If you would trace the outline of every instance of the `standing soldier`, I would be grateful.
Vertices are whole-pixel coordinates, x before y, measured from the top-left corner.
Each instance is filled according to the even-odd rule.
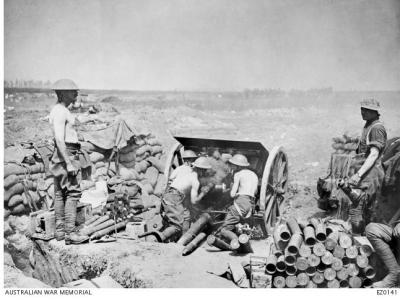
[[[371,220],[377,220],[376,212],[377,200],[382,187],[384,176],[384,171],[381,162],[382,153],[386,145],[387,136],[385,127],[379,119],[380,103],[374,99],[368,99],[361,102],[361,117],[366,121],[363,129],[355,160],[354,167],[355,172],[350,178],[348,183],[341,183],[340,186],[350,199],[352,203],[350,214],[352,214],[352,210],[357,214],[361,214],[354,217],[358,220],[353,226],[353,230],[357,232],[363,231],[365,227]]]
[[[232,231],[239,222],[243,219],[251,216],[255,202],[255,196],[258,186],[258,178],[255,173],[247,168],[250,164],[245,156],[241,154],[235,154],[229,161],[232,167],[234,173],[233,184],[229,195],[234,199],[233,205],[228,208],[228,212],[223,223],[220,228]]]
[[[56,104],[51,111],[49,120],[52,127],[55,143],[55,150],[51,159],[50,170],[54,178],[54,184],[55,202],[54,206],[55,212],[56,231],[55,236],[57,240],[61,240],[65,238],[65,244],[78,244],[87,241],[88,237],[77,232],[75,227],[77,210],[77,203],[80,199],[81,195],[80,183],[82,179],[82,171],[91,165],[86,153],[81,150],[77,132],[74,128],[75,118],[67,108],[76,101],[78,94],[78,87],[72,80],[66,79],[56,81],[53,87],[58,99]]]

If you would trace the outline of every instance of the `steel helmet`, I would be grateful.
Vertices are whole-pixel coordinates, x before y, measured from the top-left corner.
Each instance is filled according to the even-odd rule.
[[[185,150],[183,153],[182,158],[185,159],[196,158],[198,157],[194,151],[190,150]]]
[[[366,99],[362,101],[361,102],[360,104],[362,108],[365,108],[370,110],[374,110],[379,112],[380,108],[381,110],[380,104],[377,100],[373,99]]]
[[[193,164],[193,166],[199,168],[204,169],[208,169],[213,168],[206,157],[198,157]]]
[[[241,166],[245,167],[251,165],[248,162],[247,158],[244,155],[240,154],[235,154],[230,160],[229,158],[229,162],[235,165]]]
[[[55,90],[79,90],[78,86],[72,80],[68,79],[60,79],[53,84],[52,89]]]

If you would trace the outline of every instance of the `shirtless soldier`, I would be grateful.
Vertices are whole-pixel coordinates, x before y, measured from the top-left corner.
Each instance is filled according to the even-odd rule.
[[[258,177],[254,172],[246,168],[249,164],[247,158],[241,154],[235,154],[229,161],[234,172],[233,184],[229,195],[234,199],[233,205],[228,208],[228,212],[222,225],[221,224],[221,229],[234,230],[236,224],[240,223],[241,219],[248,218],[251,216],[254,204],[255,196],[258,186]]]
[[[80,199],[81,195],[80,182],[87,168],[90,167],[90,161],[86,153],[81,149],[77,133],[73,126],[75,125],[75,118],[67,108],[76,101],[78,93],[78,88],[72,80],[66,79],[61,79],[54,83],[54,88],[58,101],[51,111],[49,120],[53,130],[55,145],[55,150],[52,157],[50,165],[50,170],[54,178],[54,188],[55,200],[54,204],[56,229],[55,236],[57,240],[61,240],[65,238],[65,244],[78,244],[88,240],[88,236],[82,235],[77,232],[75,226],[77,210],[77,203]]]
[[[173,236],[177,238],[182,234],[184,222],[188,214],[190,219],[190,213],[184,205],[185,198],[190,199],[191,204],[195,205],[203,198],[207,191],[203,190],[199,193],[200,182],[199,181],[199,177],[203,177],[207,176],[207,170],[211,168],[211,166],[206,157],[198,157],[193,164],[193,168],[187,166],[177,167],[171,175],[172,180],[162,198],[162,205],[163,219],[170,226],[163,231],[164,234],[162,238],[163,241],[168,238]]]

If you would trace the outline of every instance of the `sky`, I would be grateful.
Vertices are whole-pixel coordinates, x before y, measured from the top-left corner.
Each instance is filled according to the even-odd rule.
[[[26,79],[55,81],[60,78],[72,78],[81,88],[147,90],[241,90],[247,88],[263,88],[300,89],[331,87],[337,90],[400,90],[400,1],[396,0],[250,0],[27,0],[4,0],[4,76],[6,80]]]

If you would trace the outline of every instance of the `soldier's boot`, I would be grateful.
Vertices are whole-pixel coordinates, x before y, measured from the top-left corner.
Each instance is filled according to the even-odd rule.
[[[55,199],[54,203],[55,213],[55,237],[57,241],[63,240],[65,237],[65,216],[64,218],[65,210],[63,196],[62,191],[60,190],[56,190],[55,193]]]
[[[73,244],[80,244],[85,242],[89,240],[89,236],[79,233],[76,229],[75,225],[76,221],[77,209],[77,200],[80,200],[73,197],[68,197],[65,206],[65,243],[66,245]]]

